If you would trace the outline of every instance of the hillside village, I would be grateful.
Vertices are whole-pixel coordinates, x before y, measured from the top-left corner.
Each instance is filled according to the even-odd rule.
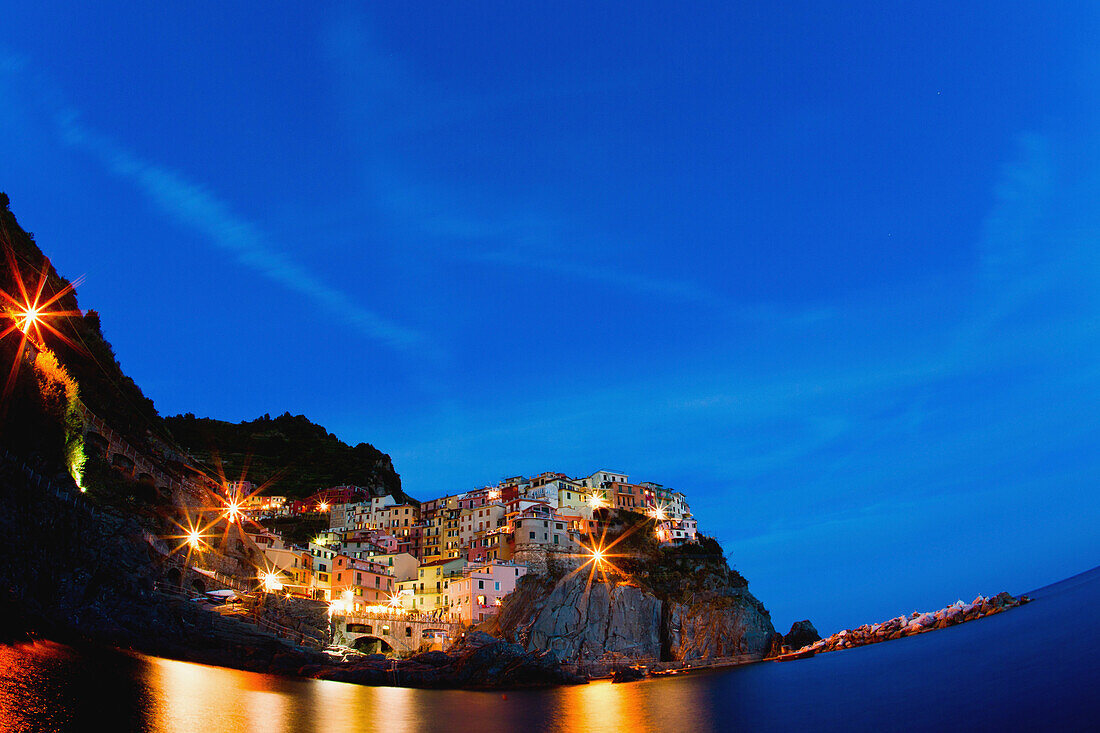
[[[324,490],[305,500],[287,501],[285,497],[250,495],[255,488],[245,481],[226,484],[227,501],[240,504],[242,514],[255,521],[242,523],[249,536],[262,551],[271,569],[264,575],[267,589],[329,602],[334,612],[349,615],[384,612],[473,624],[492,616],[523,575],[579,564],[576,558],[587,558],[598,543],[610,509],[626,510],[649,516],[657,543],[674,546],[696,540],[697,528],[685,495],[652,482],[631,483],[625,473],[601,470],[580,479],[554,472],[505,478],[496,485],[420,502],[400,501],[391,493],[373,497],[367,489],[347,485]],[[328,517],[328,527],[303,546],[292,545],[275,531],[260,527],[269,519],[310,515]]]

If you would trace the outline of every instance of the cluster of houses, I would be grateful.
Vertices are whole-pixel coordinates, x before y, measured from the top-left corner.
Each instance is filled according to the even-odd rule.
[[[489,487],[417,503],[389,494],[374,497],[368,490],[345,486],[328,489],[295,506],[279,497],[254,496],[240,506],[245,513],[257,517],[304,512],[327,512],[329,527],[303,547],[286,545],[278,534],[264,530],[248,531],[272,568],[266,582],[287,592],[327,600],[339,611],[349,615],[374,612],[403,613],[475,624],[492,614],[527,572],[546,572],[550,563],[582,556],[602,530],[600,509],[625,509],[649,515],[658,543],[679,544],[696,539],[696,524],[684,494],[650,482],[630,483],[626,474],[601,470],[581,479],[551,472],[532,477],[514,476]],[[245,494],[249,486],[230,486]]]

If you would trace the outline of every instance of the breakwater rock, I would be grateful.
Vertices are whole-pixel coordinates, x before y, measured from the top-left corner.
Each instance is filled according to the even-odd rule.
[[[783,638],[783,644],[792,649],[797,649],[802,648],[822,639],[817,630],[809,620],[804,620],[793,623],[791,629]]]
[[[338,665],[307,665],[300,670],[301,674],[321,679],[372,685],[384,685],[429,688],[505,689],[553,685],[586,683],[586,679],[563,669],[555,653],[546,651],[531,652],[516,644],[500,640],[474,630],[448,652],[426,652],[405,660],[390,659],[382,655],[371,655],[363,659]]]
[[[944,628],[998,613],[1030,601],[1025,594],[1016,599],[1005,591],[992,597],[979,596],[969,603],[959,602],[934,612],[914,612],[908,616],[900,616],[882,623],[863,625],[854,629],[846,629],[807,645],[795,652],[825,652],[888,641]]]

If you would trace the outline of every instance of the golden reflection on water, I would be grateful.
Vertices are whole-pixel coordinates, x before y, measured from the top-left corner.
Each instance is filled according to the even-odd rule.
[[[152,729],[169,733],[191,733],[208,730],[274,733],[305,731],[336,733],[384,728],[389,733],[423,730],[490,730],[623,731],[708,730],[712,725],[705,717],[704,687],[689,679],[645,681],[621,685],[600,681],[585,685],[537,690],[496,692],[436,691],[389,687],[371,687],[329,681],[297,680],[168,660],[151,658]]]
[[[275,733],[307,731],[334,733],[372,729],[383,724],[388,733],[418,730],[420,722],[411,696],[425,692],[402,688],[370,687],[327,681],[292,679],[158,658],[147,658],[151,672],[148,677],[154,703],[151,718],[151,729],[168,733],[194,733],[204,731]]]
[[[704,687],[692,679],[675,679],[649,680],[622,684],[600,681],[556,690],[556,714],[551,724],[554,730],[597,733],[604,731],[704,731],[712,729],[712,723],[707,717],[708,702],[704,698]]]
[[[696,678],[651,680],[619,685],[603,682],[567,687],[499,692],[448,691],[364,686],[343,683],[281,677],[151,657],[77,651],[57,644],[39,643],[0,648],[0,732],[81,729],[91,719],[106,730],[146,730],[167,733],[202,733],[213,731],[232,733],[334,733],[384,730],[388,733],[425,730],[446,731],[621,731],[705,731],[717,727],[709,715],[715,701],[707,699],[708,685]]]

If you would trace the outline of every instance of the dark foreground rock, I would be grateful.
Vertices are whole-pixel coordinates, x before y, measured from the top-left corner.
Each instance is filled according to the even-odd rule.
[[[0,461],[0,626],[4,642],[41,638],[77,646],[103,646],[163,657],[262,672],[295,675],[300,667],[325,661],[325,655],[293,646],[250,625],[224,618],[184,598],[169,597],[155,590],[170,568],[143,536],[144,526],[133,517],[102,508],[93,514],[31,484],[18,467]]]
[[[565,670],[552,652],[528,652],[520,645],[503,641],[475,630],[449,652],[427,652],[405,660],[371,658],[339,665],[313,665],[304,667],[300,673],[314,678],[372,685],[392,685],[425,688],[505,689],[567,684],[581,684],[588,680]]]
[[[613,683],[619,683],[635,681],[642,679],[647,676],[646,670],[634,666],[618,667],[612,673],[611,679]]]

